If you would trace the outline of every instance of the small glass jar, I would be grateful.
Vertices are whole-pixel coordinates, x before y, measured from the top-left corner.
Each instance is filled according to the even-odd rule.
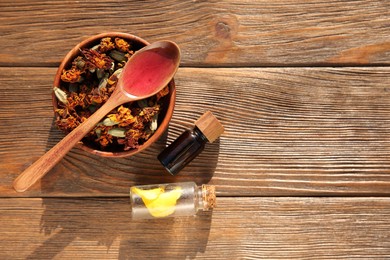
[[[207,211],[213,209],[216,204],[215,186],[209,185],[204,185],[198,186],[193,182],[180,182],[182,183],[161,184],[137,186],[130,187],[130,199],[133,219],[143,219],[158,218],[195,215],[199,210]]]

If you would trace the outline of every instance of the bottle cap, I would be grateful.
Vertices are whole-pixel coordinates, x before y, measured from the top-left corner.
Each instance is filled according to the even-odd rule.
[[[216,195],[215,186],[211,185],[204,185],[203,183],[202,188],[202,194],[203,206],[203,210],[206,211],[212,209],[216,207]]]
[[[202,115],[195,123],[195,126],[200,130],[210,143],[214,142],[224,131],[224,127],[222,125],[214,115],[209,111],[208,111]]]

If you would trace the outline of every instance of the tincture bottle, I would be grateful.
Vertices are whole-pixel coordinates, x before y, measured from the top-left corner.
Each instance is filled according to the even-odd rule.
[[[224,131],[224,128],[215,116],[209,111],[208,111],[200,117],[195,123],[193,129],[184,132],[158,155],[158,159],[168,172],[174,175],[178,174],[182,169],[198,155],[202,152],[207,142],[213,143]]]
[[[209,185],[204,185],[198,186],[193,182],[180,182],[182,183],[161,184],[137,186],[130,187],[130,199],[132,210],[132,219],[145,219],[158,218],[195,215],[200,210],[207,211],[213,209],[216,204],[216,199],[215,186]]]

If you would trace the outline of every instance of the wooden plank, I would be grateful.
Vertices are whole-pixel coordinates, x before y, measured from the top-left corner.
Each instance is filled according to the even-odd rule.
[[[132,221],[127,199],[69,199],[38,198],[34,199],[0,199],[0,259],[185,259],[260,259],[337,259],[342,258],[387,259],[390,254],[390,202],[388,198],[219,198],[217,208],[210,214],[203,214],[193,217]]]
[[[177,87],[177,101],[174,114],[167,133],[152,147],[134,157],[115,159],[98,157],[75,148],[37,185],[28,193],[16,194],[11,187],[13,179],[47,150],[62,138],[63,134],[54,126],[50,91],[55,68],[0,68],[0,169],[2,180],[0,187],[0,196],[127,196],[129,186],[142,183],[159,183],[194,180],[198,183],[210,182],[219,186],[220,194],[228,196],[333,195],[390,195],[390,111],[389,102],[390,68],[370,68],[291,68],[233,69],[180,68],[176,77]],[[166,173],[156,158],[158,153],[196,120],[205,110],[211,110],[221,121],[227,130],[217,142],[207,145],[205,151],[177,176],[173,177]]]
[[[0,4],[0,66],[53,65],[58,63],[73,46],[88,36],[107,31],[119,31],[132,33],[142,37],[151,42],[161,39],[176,40],[183,50],[183,66],[281,66],[363,64],[389,64],[390,52],[390,43],[388,35],[390,20],[390,2],[381,0],[348,0],[314,1],[316,0],[254,1],[228,0],[222,1],[194,1],[190,0],[148,1],[109,1],[105,0],[69,1],[39,1],[2,0]]]

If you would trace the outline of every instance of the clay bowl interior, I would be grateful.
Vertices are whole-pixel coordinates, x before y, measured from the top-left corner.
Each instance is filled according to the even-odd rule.
[[[173,78],[168,85],[169,87],[169,94],[163,97],[163,104],[158,119],[158,127],[152,136],[137,148],[126,151],[103,151],[93,147],[91,145],[85,144],[82,141],[77,144],[78,147],[93,154],[105,157],[125,157],[133,155],[147,148],[157,141],[166,130],[173,113],[176,96],[176,90]],[[85,48],[90,48],[98,44],[103,37],[118,37],[127,40],[133,47],[136,50],[150,44],[143,39],[133,35],[125,33],[111,32],[113,33],[104,33],[90,37],[81,42],[70,51],[67,54],[60,65],[55,76],[54,86],[60,86],[65,83],[61,81],[62,70],[70,68],[73,60],[80,55],[80,49]],[[58,101],[53,92],[52,99],[54,111],[58,108]]]

